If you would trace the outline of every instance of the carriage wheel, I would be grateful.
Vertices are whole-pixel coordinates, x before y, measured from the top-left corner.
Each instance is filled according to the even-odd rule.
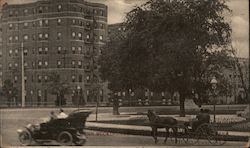
[[[182,125],[177,125],[177,137],[183,139],[180,141],[185,141],[183,142],[188,143],[190,135],[188,134],[190,134],[188,128],[186,126]]]
[[[21,145],[26,146],[30,145],[32,141],[32,137],[30,132],[27,130],[25,130],[21,132],[18,137],[21,144]]]
[[[209,127],[209,124],[205,123],[206,124],[203,124],[197,127],[197,128],[193,134],[193,136],[195,140],[194,139],[194,144],[196,144],[200,142],[200,139],[204,139],[207,138],[207,132],[206,132]]]
[[[58,136],[57,141],[57,143],[58,141],[60,145],[65,146],[72,145],[73,142],[73,138],[70,132],[66,131],[61,132]]]
[[[210,144],[219,146],[220,145],[226,144],[224,143],[226,142],[225,139],[228,134],[227,132],[219,132],[216,127],[216,126],[211,124],[210,123],[209,128],[207,135],[207,138]]]

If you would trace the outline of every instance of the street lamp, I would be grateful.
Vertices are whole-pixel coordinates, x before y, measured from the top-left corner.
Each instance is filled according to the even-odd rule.
[[[78,97],[77,95],[78,99],[78,109],[79,111],[80,98],[80,91],[81,87],[79,86],[77,86],[77,93]]]
[[[213,92],[213,96],[214,100],[213,99],[214,103],[213,101],[213,107],[214,111],[213,109],[214,115],[214,124],[216,122],[215,115],[215,109],[216,101],[216,97],[215,99],[216,92],[215,92],[217,87],[217,83],[218,83],[215,76],[214,76],[211,81],[210,84],[211,82]]]

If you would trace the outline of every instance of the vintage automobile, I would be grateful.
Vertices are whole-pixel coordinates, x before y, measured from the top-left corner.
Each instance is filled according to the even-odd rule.
[[[43,123],[35,125],[36,124],[29,124],[23,129],[18,129],[17,131],[19,140],[22,145],[31,145],[33,141],[37,143],[37,144],[42,145],[44,142],[48,142],[53,140],[57,141],[60,145],[84,145],[86,141],[86,135],[84,131],[86,119],[91,114],[91,110],[75,110],[69,114],[67,118],[61,119],[56,119]]]

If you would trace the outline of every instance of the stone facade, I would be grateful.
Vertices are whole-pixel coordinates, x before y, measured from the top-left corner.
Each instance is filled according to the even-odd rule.
[[[19,93],[16,102],[21,103],[21,60],[21,56],[22,50],[24,55],[24,71],[26,102],[26,106],[47,105],[53,106],[55,101],[55,96],[50,94],[48,89],[50,73],[58,73],[61,80],[67,83],[71,89],[71,93],[67,97],[67,105],[73,105],[72,101],[76,94],[80,92],[80,97],[89,105],[96,103],[96,97],[90,95],[91,89],[93,85],[98,86],[100,99],[100,102],[104,104],[107,102],[107,93],[106,88],[100,80],[98,69],[97,60],[107,39],[107,6],[102,4],[88,2],[81,0],[39,0],[38,2],[16,5],[8,5],[6,2],[3,6],[1,23],[2,27],[2,37],[3,41],[2,48],[2,65],[3,73],[2,80],[10,79],[18,87]],[[23,48],[20,46],[23,42]]]

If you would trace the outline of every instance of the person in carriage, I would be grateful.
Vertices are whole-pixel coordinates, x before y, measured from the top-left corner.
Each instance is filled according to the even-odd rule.
[[[183,125],[187,126],[191,126],[192,127],[192,131],[194,131],[201,125],[205,123],[210,123],[210,119],[209,110],[207,109],[200,109],[200,113],[199,111],[198,115],[196,115],[196,118],[189,122],[187,122]]]

